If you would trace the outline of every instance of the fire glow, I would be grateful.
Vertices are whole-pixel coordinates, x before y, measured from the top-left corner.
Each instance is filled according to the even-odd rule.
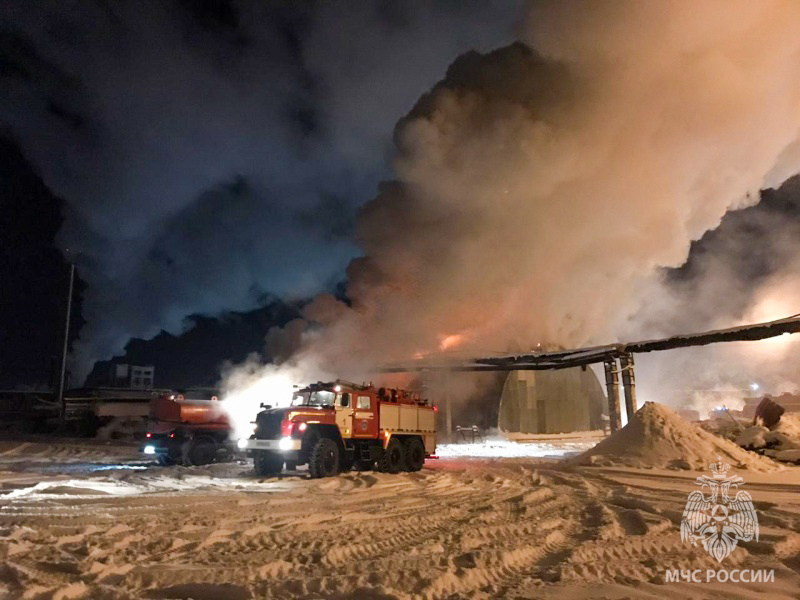
[[[461,345],[464,340],[464,334],[452,334],[442,337],[440,344],[440,350],[444,351],[453,349],[458,346]]]
[[[798,297],[789,290],[772,288],[759,296],[753,309],[749,313],[745,322],[766,322],[784,318],[798,313],[798,303],[793,299]],[[792,343],[798,341],[798,337],[785,333],[778,336],[759,340],[755,346],[756,353],[765,354],[771,356],[776,355],[781,356],[785,355]]]

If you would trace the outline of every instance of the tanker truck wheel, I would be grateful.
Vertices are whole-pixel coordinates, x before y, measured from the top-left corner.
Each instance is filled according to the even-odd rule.
[[[386,447],[381,457],[378,461],[378,470],[382,472],[395,474],[405,469],[405,449],[399,438],[392,437]]]
[[[161,454],[156,457],[157,463],[158,461],[159,466],[166,467],[176,464],[174,459],[165,454]]]
[[[273,476],[279,474],[283,467],[283,456],[267,451],[254,451],[254,469],[257,476]]]
[[[338,474],[340,461],[339,454],[339,448],[335,441],[328,438],[321,438],[312,447],[309,459],[309,472],[312,478],[317,478],[334,476]]]
[[[202,437],[185,443],[182,449],[182,463],[188,466],[199,466],[209,464],[215,461],[217,454],[217,444],[212,438]]]
[[[413,472],[421,470],[424,464],[425,456],[424,446],[420,440],[416,438],[413,438],[408,440],[405,446],[405,461],[406,469]]]

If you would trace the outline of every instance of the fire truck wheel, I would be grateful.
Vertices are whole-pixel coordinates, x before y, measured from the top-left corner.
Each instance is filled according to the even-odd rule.
[[[416,438],[412,438],[405,443],[405,457],[406,469],[409,471],[417,471],[421,470],[424,464],[425,456],[424,446],[420,440]]]
[[[257,476],[271,476],[279,474],[283,467],[283,457],[279,455],[266,451],[256,451],[254,454],[254,469]]]
[[[317,478],[335,476],[339,470],[339,449],[335,441],[328,438],[320,438],[312,448],[309,460],[309,472],[312,478]]]
[[[405,454],[402,442],[397,438],[393,437],[389,441],[386,448],[378,462],[378,470],[382,472],[391,473],[397,473],[405,469]]]

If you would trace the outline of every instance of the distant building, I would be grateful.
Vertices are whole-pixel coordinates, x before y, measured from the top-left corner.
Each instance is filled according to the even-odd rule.
[[[154,386],[154,374],[155,368],[151,365],[145,366],[125,364],[111,364],[107,368],[98,371],[91,377],[91,381],[87,380],[87,386],[92,387],[106,387],[121,388],[141,390],[151,390]]]
[[[123,364],[116,364],[116,370],[117,382],[125,382],[119,387],[127,387],[133,389],[144,389],[142,390],[152,389],[154,380],[154,366],[142,366]]]

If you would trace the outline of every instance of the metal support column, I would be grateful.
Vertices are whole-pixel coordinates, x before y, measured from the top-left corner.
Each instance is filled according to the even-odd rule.
[[[630,421],[637,409],[635,382],[634,362],[632,353],[627,353],[620,357],[620,366],[625,402],[626,412],[628,421]]]
[[[443,382],[445,405],[446,414],[445,415],[446,430],[447,440],[450,441],[452,437],[452,405],[450,392],[449,379],[450,379],[448,371],[443,371]]]
[[[619,400],[619,372],[616,360],[612,359],[604,361],[606,384],[609,406],[609,419],[610,429],[612,434],[621,429],[620,401]]]

